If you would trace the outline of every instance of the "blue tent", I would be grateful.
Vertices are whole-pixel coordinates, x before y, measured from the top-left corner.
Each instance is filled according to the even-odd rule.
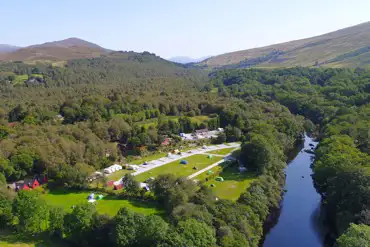
[[[188,164],[188,161],[184,160],[182,160],[181,159],[180,164],[186,164],[184,165]]]

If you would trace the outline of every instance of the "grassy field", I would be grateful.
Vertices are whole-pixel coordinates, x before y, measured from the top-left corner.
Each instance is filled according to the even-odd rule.
[[[14,82],[13,80],[13,85],[22,84],[28,79],[28,75],[17,75],[15,78]],[[33,74],[31,75],[35,77],[39,77],[43,78],[43,75],[39,74]]]
[[[186,165],[180,164],[180,160],[175,161],[159,167],[153,169],[147,172],[140,174],[135,177],[138,181],[142,182],[151,177],[155,177],[161,174],[171,173],[177,176],[188,176],[197,171],[193,169],[194,166],[198,168],[198,170],[202,169],[222,159],[222,157],[214,157],[210,159],[205,155],[197,154],[186,158],[183,158],[190,163]]]
[[[105,213],[109,215],[113,216],[117,213],[120,208],[125,207],[133,211],[147,215],[154,214],[160,214],[163,212],[157,208],[155,204],[151,203],[136,201],[118,199],[117,197],[108,195],[103,198],[103,199],[96,202],[96,207],[98,212],[103,214]],[[54,190],[41,196],[51,205],[61,207],[68,212],[72,211],[72,206],[81,203],[87,202],[87,198],[91,192],[85,191],[81,192],[77,191],[58,190]],[[94,195],[99,194],[98,192]]]
[[[205,185],[210,186],[213,184],[216,186],[211,188],[216,196],[223,199],[237,200],[242,192],[244,192],[256,178],[255,174],[250,173],[246,172],[241,174],[236,167],[228,167],[224,168],[223,166],[217,166],[211,169],[214,174],[212,177],[205,172],[194,178],[199,181],[204,182]],[[216,181],[214,177],[220,176],[224,178],[223,182]],[[205,180],[208,178],[208,181]]]
[[[221,149],[207,152],[207,153],[214,154],[224,155],[228,154],[234,150],[236,148],[223,148],[225,149]]]
[[[36,237],[31,237],[25,236],[23,233],[19,234],[8,232],[0,231],[0,246],[3,247],[67,247],[68,245],[63,243],[58,239],[53,239],[49,237],[51,236],[45,235],[44,235]]]

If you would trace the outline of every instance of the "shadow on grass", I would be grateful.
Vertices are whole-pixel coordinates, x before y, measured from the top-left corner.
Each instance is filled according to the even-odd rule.
[[[220,172],[219,176],[224,178],[224,180],[225,180],[243,181],[247,179],[252,179],[257,177],[258,176],[254,173],[250,172],[242,172],[244,173],[239,172],[238,168],[234,167],[226,167]]]
[[[46,233],[42,233],[35,236],[28,235],[23,232],[21,233],[13,232],[9,230],[1,230],[0,233],[0,241],[5,242],[5,246],[13,246],[26,245],[38,247],[64,247],[68,246],[67,243],[63,242],[62,240],[55,237],[53,237]]]

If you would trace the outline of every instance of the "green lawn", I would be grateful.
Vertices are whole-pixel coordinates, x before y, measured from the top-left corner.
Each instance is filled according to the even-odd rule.
[[[22,84],[28,79],[28,75],[17,75],[15,78],[14,82],[13,80],[13,85]],[[35,77],[39,77],[43,78],[43,75],[39,74],[33,74],[31,75]]]
[[[96,207],[98,212],[103,214],[105,213],[109,215],[113,216],[117,213],[120,208],[125,207],[133,211],[147,215],[154,214],[160,214],[163,212],[157,208],[155,204],[146,202],[135,201],[127,200],[123,200],[111,195],[107,195],[102,200],[96,201]],[[54,190],[42,195],[42,196],[50,205],[62,207],[68,212],[72,211],[72,206],[78,204],[82,203],[87,202],[87,198],[91,192],[85,191],[81,192],[64,190]],[[95,193],[96,195],[101,193]]]
[[[215,187],[211,187],[216,197],[223,199],[237,200],[242,192],[244,192],[256,178],[255,174],[246,172],[244,173],[240,173],[237,168],[236,168],[218,166],[211,169],[216,175],[209,179],[210,175],[207,174],[207,172],[201,174],[194,178],[199,181],[204,182],[205,185],[210,186],[214,183]],[[214,179],[218,176],[224,177],[224,182],[219,182]],[[206,178],[209,178],[207,182]]]
[[[0,234],[0,246],[3,247],[67,247],[68,245],[64,243],[61,242],[61,240],[52,238],[48,235],[44,235],[36,237],[33,236],[31,237],[26,236],[22,233],[19,234],[15,233],[1,231]]]
[[[207,152],[207,153],[214,154],[224,155],[228,154],[234,150],[236,148],[223,148],[225,149],[221,149]]]
[[[136,176],[137,181],[142,182],[151,177],[155,177],[161,174],[171,173],[177,176],[182,176],[186,177],[197,171],[193,169],[194,166],[198,168],[198,170],[202,169],[222,159],[222,157],[218,157],[214,156],[214,157],[210,159],[205,155],[197,154],[186,158],[183,158],[190,163],[186,165],[180,164],[180,160],[175,161],[159,167],[153,169],[144,173],[140,174]]]

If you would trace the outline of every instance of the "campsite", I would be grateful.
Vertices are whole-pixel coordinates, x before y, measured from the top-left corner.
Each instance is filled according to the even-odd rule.
[[[135,176],[135,180],[142,182],[151,177],[155,177],[161,174],[169,173],[173,174],[178,177],[183,176],[181,177],[186,177],[197,171],[193,168],[195,167],[198,169],[202,169],[222,159],[222,157],[214,157],[211,159],[208,158],[207,155],[201,154],[195,154],[195,155],[188,157],[185,159],[189,164],[180,164],[181,160],[177,160],[167,164]]]
[[[224,159],[225,155],[230,153],[238,148],[221,145],[219,147],[211,146],[206,148],[194,149],[189,152],[189,150],[183,153],[191,156],[183,158],[178,158],[174,161],[134,176],[134,179],[138,182],[144,182],[150,178],[154,178],[161,174],[173,174],[178,177],[186,177]],[[254,176],[248,173],[236,175],[236,169],[224,168],[223,162],[219,165],[212,168],[213,177],[206,182],[206,178],[211,178],[208,173],[204,172],[192,179],[203,183],[211,188],[215,195],[219,198],[235,200],[249,185],[254,180]],[[126,207],[136,212],[148,215],[153,214],[161,214],[163,209],[150,202],[144,202],[137,200],[126,200],[116,196],[121,192],[117,190],[114,195],[108,195],[104,193],[104,199],[93,202],[100,213],[104,213],[114,216],[121,207]],[[62,207],[67,211],[71,211],[74,205],[79,203],[88,202],[88,197],[96,187],[96,182],[92,182],[89,191],[66,190],[60,189],[48,191],[42,196],[50,205]],[[136,171],[125,169],[119,169],[106,175],[108,181],[118,181],[126,174],[131,174]],[[158,153],[136,160],[131,164],[141,164],[142,167],[144,162],[151,162],[152,158],[162,159],[164,154]],[[108,192],[114,188],[113,184],[105,188]],[[218,176],[223,177],[224,181],[215,181]],[[197,154],[196,150],[200,151],[205,153]],[[96,191],[95,196],[101,192]],[[100,185],[99,190],[103,189]]]
[[[215,167],[210,170],[211,172],[202,173],[194,178],[199,181],[210,187],[214,193],[214,195],[221,199],[237,200],[241,193],[244,192],[257,177],[254,173],[248,172],[240,172],[237,166],[229,167],[225,164],[220,165]],[[217,181],[216,178],[218,177],[222,177],[224,181]]]

